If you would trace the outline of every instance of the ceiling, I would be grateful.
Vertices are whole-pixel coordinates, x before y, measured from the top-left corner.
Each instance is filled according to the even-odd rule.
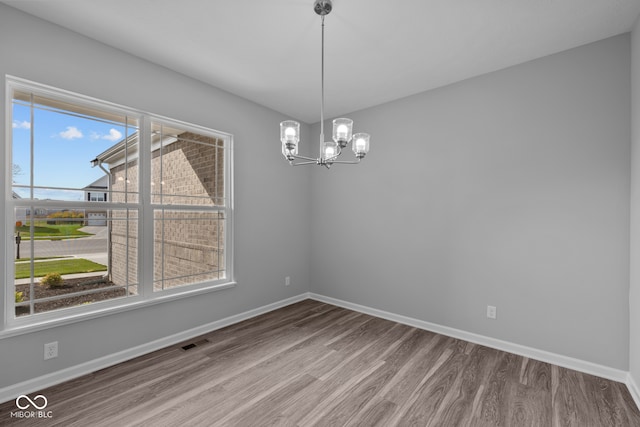
[[[331,118],[469,78],[629,31],[640,13],[640,0],[333,0],[333,11],[325,18],[325,117]],[[313,12],[313,0],[2,0],[6,4],[150,61],[276,110],[289,117],[308,123],[318,122],[320,106],[320,17]]]

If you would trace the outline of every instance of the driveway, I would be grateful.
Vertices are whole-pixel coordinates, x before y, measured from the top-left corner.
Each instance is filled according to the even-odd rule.
[[[104,226],[86,226],[81,228],[78,230],[84,232],[89,233],[94,235],[90,236],[83,239],[106,239],[107,237],[108,231],[108,227]]]

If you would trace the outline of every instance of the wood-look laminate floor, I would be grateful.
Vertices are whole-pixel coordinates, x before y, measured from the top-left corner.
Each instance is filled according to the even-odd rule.
[[[51,419],[10,419],[9,413],[17,410],[13,401],[0,405],[0,425],[93,426],[416,426],[640,426],[640,414],[625,385],[614,382],[311,300],[306,300],[191,340],[41,391],[48,400]],[[187,350],[181,348],[193,342],[197,345]]]

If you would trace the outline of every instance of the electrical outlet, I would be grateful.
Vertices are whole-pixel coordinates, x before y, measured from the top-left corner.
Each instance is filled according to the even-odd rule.
[[[46,360],[58,357],[58,342],[57,341],[53,342],[44,344],[44,360]]]
[[[487,318],[494,319],[498,318],[497,317],[497,310],[495,306],[487,306]]]
[[[286,276],[285,279],[285,286],[289,286],[291,283],[291,278],[290,276]]]

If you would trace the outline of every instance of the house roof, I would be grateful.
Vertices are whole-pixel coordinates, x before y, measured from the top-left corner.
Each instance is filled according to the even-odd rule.
[[[91,190],[104,190],[108,189],[109,179],[107,175],[106,174],[82,189],[86,191]]]
[[[135,132],[126,138],[124,138],[95,157],[91,162],[93,167],[103,164],[108,164],[110,168],[125,162],[125,157],[130,161],[138,158],[138,145],[139,133]],[[184,131],[168,127],[163,127],[166,133],[161,135],[156,133],[152,134],[152,150],[160,146],[160,141],[162,138],[162,145],[166,146],[176,141],[179,134]]]
[[[112,166],[116,164],[122,163],[126,152],[128,157],[137,156],[138,144],[138,132],[137,132],[125,138],[124,138],[95,157],[91,162],[93,167],[100,165],[98,164],[106,163]]]

